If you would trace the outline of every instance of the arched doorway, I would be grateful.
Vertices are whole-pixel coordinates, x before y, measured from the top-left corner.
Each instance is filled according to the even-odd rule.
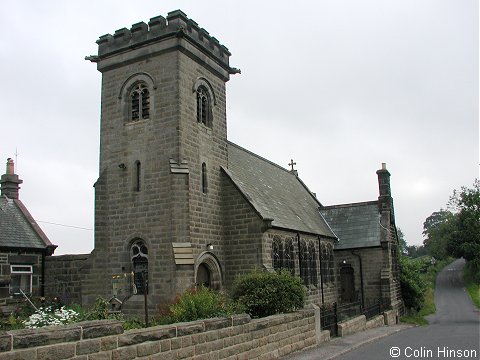
[[[340,269],[340,287],[341,303],[347,303],[355,301],[355,296],[354,273],[354,269],[350,266],[345,266]]]
[[[210,271],[207,266],[203,263],[198,266],[197,272],[197,276],[196,285],[199,286],[204,286],[210,288],[211,284],[211,276]]]
[[[195,286],[205,286],[212,289],[216,290],[220,290],[222,286],[222,271],[218,260],[214,254],[209,252],[204,252],[197,258],[195,266]]]

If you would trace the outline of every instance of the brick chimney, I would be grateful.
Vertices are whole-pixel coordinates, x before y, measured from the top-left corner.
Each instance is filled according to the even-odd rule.
[[[24,182],[15,174],[14,167],[14,161],[8,157],[6,167],[6,174],[2,175],[0,181],[0,185],[1,195],[4,195],[11,199],[19,199],[19,190],[20,188],[19,185]]]
[[[378,177],[379,191],[379,195],[378,199],[379,203],[380,211],[387,210],[393,211],[393,201],[391,196],[390,179],[390,174],[386,167],[386,163],[382,163],[382,168],[376,172]]]

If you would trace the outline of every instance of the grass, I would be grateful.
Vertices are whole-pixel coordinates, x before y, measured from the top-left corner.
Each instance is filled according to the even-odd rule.
[[[474,277],[473,270],[467,266],[464,269],[464,278],[465,286],[472,300],[472,301],[477,308],[480,309],[480,284],[474,281]]]
[[[425,316],[436,313],[436,310],[434,296],[435,285],[436,277],[441,270],[448,264],[452,262],[455,259],[449,258],[438,262],[434,265],[428,267],[423,275],[428,287],[427,288],[425,294],[424,302],[422,308],[418,312],[401,317],[400,320],[402,322],[417,325],[427,325],[428,321],[426,320]]]
[[[422,308],[418,312],[414,314],[401,317],[400,320],[401,322],[406,323],[422,326],[424,325],[428,325],[428,321],[425,318],[425,316],[435,313],[436,309],[434,301],[434,290],[433,286],[426,289],[424,304]]]

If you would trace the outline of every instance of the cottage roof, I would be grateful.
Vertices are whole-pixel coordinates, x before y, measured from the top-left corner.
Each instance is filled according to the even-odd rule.
[[[320,210],[324,217],[338,237],[339,242],[335,244],[335,249],[348,249],[370,247],[380,246],[380,214],[377,200],[371,202],[367,202],[324,207]]]
[[[260,216],[265,220],[272,219],[272,226],[280,228],[315,234],[327,237],[337,238],[319,212],[320,203],[315,196],[295,174],[235,144],[228,142],[228,152],[229,162],[228,169],[222,168]]]
[[[21,249],[36,249],[40,250],[49,248],[52,253],[56,246],[52,245],[48,238],[35,221],[21,201],[16,199],[10,199],[3,194],[0,198],[0,247],[16,248]]]

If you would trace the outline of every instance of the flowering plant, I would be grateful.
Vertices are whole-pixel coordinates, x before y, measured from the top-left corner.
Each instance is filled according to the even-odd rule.
[[[78,320],[81,315],[72,309],[68,309],[64,306],[56,310],[53,306],[49,306],[44,308],[39,308],[35,313],[30,316],[28,320],[24,321],[25,328],[36,328],[53,325],[56,326],[60,325],[69,324]]]

